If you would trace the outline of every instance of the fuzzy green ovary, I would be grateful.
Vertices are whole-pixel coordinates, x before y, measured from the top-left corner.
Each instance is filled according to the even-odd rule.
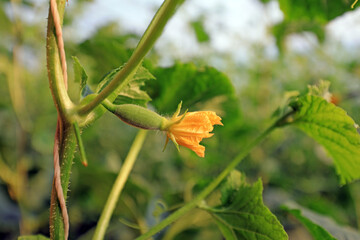
[[[143,129],[150,130],[162,130],[168,121],[166,118],[148,109],[137,105],[131,104],[121,104],[123,105],[118,105],[114,107],[113,112],[116,115],[127,124]]]

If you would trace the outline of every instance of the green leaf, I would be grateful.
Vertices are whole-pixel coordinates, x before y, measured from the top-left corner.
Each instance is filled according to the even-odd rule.
[[[113,80],[116,75],[123,67],[123,65],[112,70],[103,76],[103,77],[99,82],[96,89],[96,92],[99,93]],[[110,97],[113,98],[113,97],[114,96]]]
[[[145,68],[141,66],[137,71],[129,83],[121,90],[117,90],[112,93],[108,98],[108,99],[116,104],[135,104],[139,105],[144,106],[151,100],[150,96],[143,90],[141,89],[145,84],[145,80],[155,79],[153,75]],[[113,79],[116,75],[123,67],[118,67],[106,75],[100,82],[96,90],[99,94]]]
[[[315,240],[335,240],[333,239],[342,240],[355,240],[360,239],[360,234],[355,230],[347,226],[345,227],[339,225],[334,221],[330,218],[319,214],[310,210],[300,206],[294,203],[290,203],[283,207],[283,208],[297,218],[308,230]]]
[[[215,208],[205,208],[212,216],[215,220],[224,236],[228,240],[246,239],[247,240],[260,240],[262,239],[267,240],[271,239],[276,240],[288,239],[288,237],[282,226],[278,220],[263,203],[262,196],[262,183],[260,179],[251,186],[243,181],[239,183],[240,175],[234,184],[234,175],[228,178],[228,182],[222,192],[222,205]]]
[[[229,227],[228,224],[215,217],[213,217],[218,227],[225,238],[227,240],[235,240],[239,239],[236,235],[236,234],[232,227]]]
[[[351,5],[353,1],[347,0],[335,0],[337,1],[329,0],[279,0],[280,8],[283,12],[286,20],[296,20],[317,21],[325,23],[339,16],[348,11],[351,11]]]
[[[210,37],[206,31],[204,27],[204,20],[201,18],[195,21],[191,22],[191,25],[194,31],[198,42],[202,43],[207,42],[209,42],[210,38]]]
[[[301,20],[297,21],[293,20],[285,20],[285,21],[275,25],[272,28],[272,32],[276,38],[276,42],[277,46],[282,53],[286,48],[285,47],[286,41],[288,36],[292,34],[306,32],[310,32],[314,34],[317,38],[320,43],[324,42],[325,38],[325,26],[322,24],[316,21],[309,21]]]
[[[227,204],[228,201],[231,201],[231,199],[234,193],[235,190],[236,192],[238,188],[239,189],[246,180],[245,177],[245,175],[242,175],[241,172],[237,171],[238,170],[233,170],[229,175],[227,178],[227,180],[223,187],[221,189],[221,200],[222,204]]]
[[[123,104],[128,103],[141,105],[144,107],[151,98],[143,91],[139,88],[144,85],[144,81],[150,79],[154,79],[153,75],[144,67],[139,67],[137,71],[130,82],[121,90],[116,90],[106,99],[117,104]],[[91,114],[88,115],[85,123],[79,127],[84,127],[89,125],[102,116],[107,110],[101,105],[100,105],[94,109]],[[98,85],[96,91],[98,93],[102,91],[113,79],[118,72],[123,68],[119,67],[105,75]],[[83,106],[92,101],[96,96],[95,94],[87,94],[82,100],[80,104]]]
[[[272,117],[277,118],[279,118],[285,115],[289,110],[289,103],[293,102],[300,94],[298,91],[286,91],[284,94],[283,98],[280,105],[274,112],[272,115]]]
[[[312,95],[306,95],[299,98],[290,105],[297,111],[294,117],[292,124],[299,128],[322,145],[333,158],[336,170],[340,177],[340,183],[345,184],[357,179],[360,178],[360,136],[357,130],[357,126],[352,118],[348,116],[344,110],[327,101],[321,97]]]
[[[121,91],[117,97],[114,102],[116,104],[123,104],[128,103],[140,105],[145,107],[150,100],[151,102],[151,100],[150,96],[144,91],[140,89],[145,85],[145,80],[154,79],[155,79],[153,75],[145,68],[141,67],[137,72],[133,80],[129,82],[129,84]]]
[[[336,238],[335,238],[323,228],[320,226],[314,223],[310,220],[302,215],[301,210],[295,209],[287,209],[287,211],[297,218],[308,230],[315,240],[336,240]]]
[[[11,28],[13,24],[11,22],[9,18],[6,13],[5,9],[5,3],[7,2],[1,2],[0,5],[0,33],[5,34],[10,34],[11,32]]]
[[[329,91],[330,86],[330,82],[328,81],[320,80],[319,84],[317,85],[309,85],[308,88],[308,94],[311,95],[318,96],[323,98],[327,101],[330,102],[331,100],[331,95],[332,95]]]
[[[91,81],[91,84],[95,84],[103,75],[113,69],[126,63],[130,57],[133,51],[132,46],[133,43],[138,41],[139,39],[136,35],[132,34],[120,35],[118,32],[119,27],[117,23],[110,23],[98,29],[96,33],[89,39],[83,42],[74,50],[74,54],[82,54],[84,55],[92,61],[88,61],[89,69],[97,69],[91,72],[92,79],[96,82]]]
[[[203,103],[218,96],[232,97],[234,94],[234,89],[232,84],[228,77],[214,68],[212,67],[198,67],[191,63],[184,64],[178,63],[173,66],[168,68],[158,68],[153,71],[156,80],[146,83],[147,91],[153,100],[152,103],[160,112],[169,114],[174,112],[179,102],[183,101],[184,108],[194,107],[196,104]]]
[[[28,236],[22,236],[18,237],[18,240],[48,240],[50,239],[42,235],[30,235]]]
[[[351,12],[351,5],[353,1],[347,0],[335,0],[337,1],[329,0],[279,0],[280,9],[284,12],[284,21],[274,26],[272,30],[276,38],[276,42],[281,53],[284,49],[285,41],[287,36],[294,33],[306,32],[310,32],[314,34],[320,42],[323,42],[325,38],[325,27],[328,22],[350,10]]]
[[[73,56],[73,60],[74,76],[74,81],[80,83],[80,93],[81,97],[84,97],[86,95],[87,91],[86,85],[88,77],[83,67],[80,63],[77,57]]]
[[[137,224],[133,223],[128,220],[124,218],[120,218],[119,221],[126,226],[130,228],[139,230],[142,228]]]

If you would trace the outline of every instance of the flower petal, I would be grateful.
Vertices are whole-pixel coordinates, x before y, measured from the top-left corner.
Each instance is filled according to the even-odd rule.
[[[221,119],[220,117],[216,115],[216,113],[212,111],[208,111],[207,114],[208,117],[211,122],[212,125],[221,125],[223,126],[222,122],[221,124]]]
[[[213,129],[213,125],[223,125],[221,122],[221,117],[217,116],[215,112],[209,111],[200,111],[198,112],[192,112],[186,113],[180,116],[173,117],[171,120],[174,122],[167,130],[167,137],[172,139],[176,144],[186,147],[192,150],[200,157],[204,157],[205,153],[205,147],[199,144],[203,138],[207,138],[211,137],[214,133],[210,133]]]

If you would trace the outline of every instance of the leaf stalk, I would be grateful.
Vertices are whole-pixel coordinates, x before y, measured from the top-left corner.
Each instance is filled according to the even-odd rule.
[[[132,55],[128,61],[125,65],[118,73],[115,77],[94,99],[89,103],[78,110],[79,115],[85,115],[89,113],[105,100],[109,95],[117,89],[122,89],[131,79],[129,76],[133,75],[142,62],[144,57],[150,50],[154,44],[161,34],[164,28],[168,21],[174,13],[176,9],[184,0],[165,0],[155,15],[147,29],[139,42]]]

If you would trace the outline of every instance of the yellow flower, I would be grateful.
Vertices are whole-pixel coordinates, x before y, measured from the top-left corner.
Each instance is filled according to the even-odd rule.
[[[221,118],[217,116],[215,112],[211,111],[204,111],[184,113],[182,116],[178,116],[181,107],[181,103],[180,103],[177,110],[174,115],[170,120],[165,129],[167,132],[167,138],[165,146],[170,138],[174,142],[176,146],[180,145],[188,148],[192,150],[200,157],[204,157],[205,153],[205,147],[199,144],[203,138],[207,138],[211,137],[214,133],[210,133],[213,129],[213,125],[223,125],[221,122]]]

